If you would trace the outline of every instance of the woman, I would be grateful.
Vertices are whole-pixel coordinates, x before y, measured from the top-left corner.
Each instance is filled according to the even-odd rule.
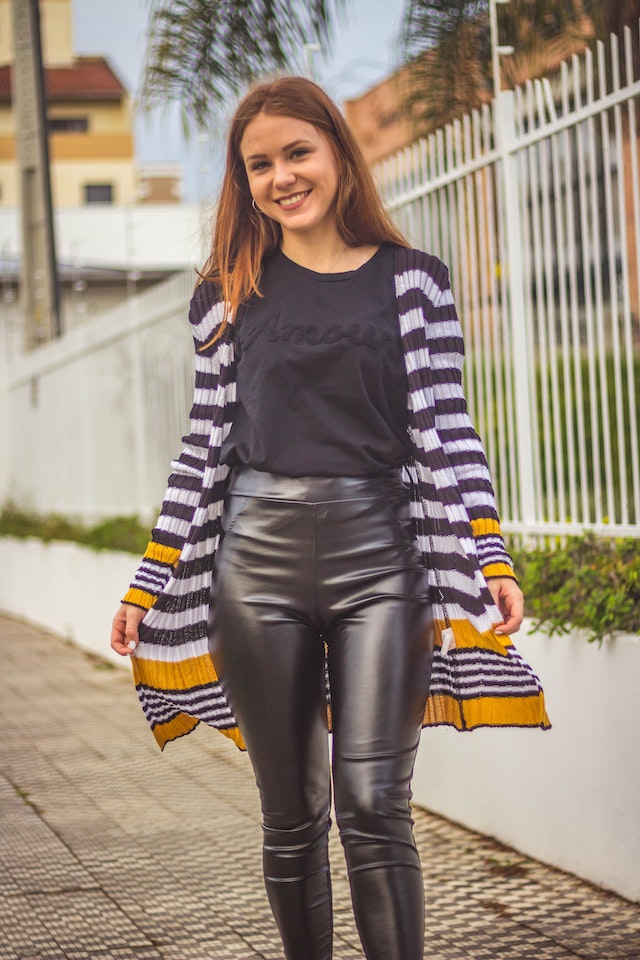
[[[410,784],[420,731],[423,724],[548,726],[539,683],[506,638],[520,626],[524,603],[503,544],[484,453],[466,412],[460,377],[462,343],[445,267],[434,257],[410,249],[381,206],[368,169],[336,105],[307,79],[290,77],[259,85],[244,98],[231,122],[226,165],[211,254],[189,308],[196,348],[196,389],[189,437],[174,467],[162,512],[137,575],[114,620],[112,647],[123,655],[131,652],[139,695],[161,746],[205,720],[248,748],[264,811],[264,880],[288,960],[329,960],[332,951],[331,896],[327,849],[331,789],[348,867],[356,920],[367,960],[419,960],[423,955],[423,886],[410,815]],[[332,734],[331,767],[327,747],[327,700]]]

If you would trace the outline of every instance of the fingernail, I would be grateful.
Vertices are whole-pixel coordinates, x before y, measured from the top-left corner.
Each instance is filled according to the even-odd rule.
[[[135,649],[137,644],[136,644],[135,640],[130,640],[127,644],[127,645],[129,649],[133,650]]]

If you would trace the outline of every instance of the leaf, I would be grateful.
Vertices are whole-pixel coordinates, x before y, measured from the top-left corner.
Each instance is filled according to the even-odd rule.
[[[139,102],[145,111],[176,101],[180,103],[186,127],[203,126],[213,119],[257,77],[283,70],[304,70],[304,45],[313,42],[329,43],[332,13],[343,6],[344,0],[254,0],[153,0],[143,86]]]

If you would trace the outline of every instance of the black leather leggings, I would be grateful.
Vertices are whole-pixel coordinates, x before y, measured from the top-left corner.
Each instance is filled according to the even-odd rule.
[[[223,515],[224,539],[216,558],[210,644],[213,659],[245,740],[259,789],[263,815],[265,884],[288,960],[330,960],[332,953],[331,889],[327,849],[331,790],[325,695],[325,650],[331,694],[334,807],[347,864],[356,921],[367,960],[423,960],[424,889],[410,814],[410,785],[431,669],[432,633],[426,571],[412,538],[408,494],[398,471],[376,478],[286,478],[244,469],[234,475]]]

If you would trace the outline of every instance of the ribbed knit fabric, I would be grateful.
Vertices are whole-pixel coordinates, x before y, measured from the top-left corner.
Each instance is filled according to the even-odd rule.
[[[424,554],[433,592],[437,644],[424,721],[425,725],[449,724],[463,731],[480,726],[549,726],[540,681],[516,651],[509,638],[496,635],[492,627],[503,619],[492,601],[485,576],[513,576],[512,562],[504,547],[485,452],[469,418],[462,387],[463,340],[444,263],[420,251],[397,249],[395,267],[396,300],[408,382],[407,398],[413,457],[404,470],[411,487],[418,546]],[[190,429],[180,456],[174,462],[157,527],[125,600],[149,609],[140,626],[140,642],[132,659],[136,689],[159,746],[192,730],[201,720],[217,728],[243,747],[242,737],[214,671],[208,652],[207,630],[213,563],[219,540],[219,523],[230,469],[219,462],[221,444],[231,426],[236,395],[233,330],[205,350],[222,318],[223,306],[214,300],[213,286],[204,282],[196,289],[189,309],[196,352],[196,379]],[[451,629],[454,640],[444,655],[441,648],[442,630]]]

